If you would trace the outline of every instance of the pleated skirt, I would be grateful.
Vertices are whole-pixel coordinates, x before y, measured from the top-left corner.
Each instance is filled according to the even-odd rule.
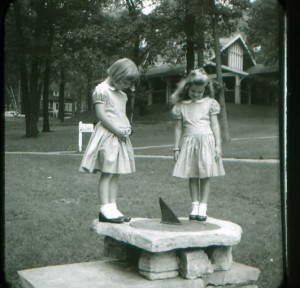
[[[112,133],[104,127],[99,122],[95,127],[88,144],[85,152],[80,166],[79,171],[92,173],[103,172],[113,174],[126,174],[130,173],[135,172],[135,168],[134,155],[132,145],[129,138],[126,139],[126,141],[122,141]]]
[[[202,178],[222,176],[226,174],[225,173],[221,157],[217,162],[215,159],[215,142],[214,135],[210,133],[211,134],[206,134],[192,135],[184,136],[181,142],[180,147],[181,149],[173,171],[173,176],[183,178]]]

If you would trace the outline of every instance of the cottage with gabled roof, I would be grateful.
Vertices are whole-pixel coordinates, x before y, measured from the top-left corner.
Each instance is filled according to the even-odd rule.
[[[238,104],[245,103],[249,104],[262,102],[270,102],[270,99],[265,101],[266,95],[270,95],[270,90],[273,94],[277,94],[274,88],[278,82],[278,71],[271,71],[267,66],[263,74],[259,74],[259,69],[254,68],[258,66],[261,67],[261,65],[257,65],[250,50],[239,33],[228,38],[220,38],[221,54],[222,72],[225,94],[225,101]],[[186,62],[176,64],[166,63],[162,60],[154,66],[149,67],[144,71],[142,79],[148,86],[148,106],[157,103],[169,103],[172,92],[176,89],[176,85],[186,73]],[[212,79],[216,78],[216,68],[214,51],[211,50],[205,62],[204,68]],[[253,93],[256,93],[256,97],[253,97]],[[197,61],[197,56],[195,60]],[[275,97],[273,96],[267,98]]]

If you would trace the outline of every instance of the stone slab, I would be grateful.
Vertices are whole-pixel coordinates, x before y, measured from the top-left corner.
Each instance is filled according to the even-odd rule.
[[[230,269],[226,271],[216,271],[212,274],[208,275],[203,275],[203,279],[206,287],[209,284],[215,286],[219,286],[229,284],[234,284],[238,285],[245,284],[250,284],[258,280],[260,274],[260,270],[257,268],[234,262],[233,262]]]
[[[249,285],[245,284],[247,285],[227,285],[217,286],[213,286],[209,285],[204,288],[258,288],[258,286],[256,285],[251,284]]]
[[[192,231],[190,232],[196,231],[207,230],[205,231],[211,230],[215,230],[220,228],[219,226],[206,221],[201,221],[180,220],[180,224],[168,224],[164,223],[159,219],[142,219],[144,220],[130,222],[130,225],[136,228],[166,232],[181,232],[181,231],[185,232]]]
[[[191,288],[203,288],[203,279],[187,280],[178,276],[174,278],[161,280],[150,281],[142,277],[139,273],[136,267],[128,265],[128,262],[115,260],[102,260],[98,261],[90,262],[44,267],[18,271],[20,282],[22,288],[115,288],[113,287],[122,288]]]
[[[96,219],[92,222],[91,229],[101,235],[109,236],[119,241],[125,242],[150,252],[163,252],[176,249],[205,247],[214,246],[232,246],[237,244],[241,241],[242,228],[238,225],[231,222],[208,217],[206,221],[219,227],[217,229],[207,230],[203,230],[203,224],[198,226],[202,228],[184,231],[181,227],[180,231],[168,231],[168,226],[166,223],[166,231],[158,231],[151,229],[142,228],[133,226],[135,221],[144,221],[146,222],[150,219],[144,218],[133,218],[130,223],[115,224],[100,222]],[[187,222],[188,218],[178,218]],[[158,218],[157,221],[161,221]]]

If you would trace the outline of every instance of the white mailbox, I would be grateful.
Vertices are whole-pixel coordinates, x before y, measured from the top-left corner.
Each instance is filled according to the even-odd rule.
[[[89,123],[83,123],[81,120],[79,123],[79,152],[83,151],[82,150],[82,133],[92,133],[94,129],[94,125]]]

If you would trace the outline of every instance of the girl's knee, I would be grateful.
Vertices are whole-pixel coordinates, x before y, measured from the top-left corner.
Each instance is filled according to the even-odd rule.
[[[102,172],[101,177],[111,179],[115,179],[119,178],[119,174],[115,174],[107,173]]]

